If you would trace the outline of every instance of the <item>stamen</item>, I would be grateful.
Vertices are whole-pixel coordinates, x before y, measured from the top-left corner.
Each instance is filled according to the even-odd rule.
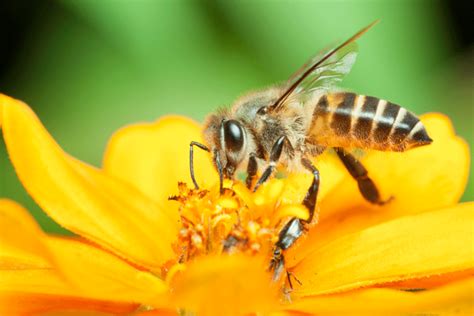
[[[221,194],[217,186],[211,190],[191,189],[181,182],[178,186],[178,194],[172,198],[180,204],[181,228],[178,241],[174,248],[180,261],[171,266],[166,275],[166,280],[171,280],[187,261],[200,256],[219,254],[245,253],[249,255],[263,254],[268,257],[268,263],[272,259],[274,246],[278,239],[281,226],[291,218],[307,219],[309,215],[308,210],[298,202],[293,202],[284,197],[285,185],[283,180],[273,179],[263,185],[254,193],[239,182],[234,183],[228,180],[224,182],[225,191]]]
[[[186,269],[186,265],[185,264],[177,263],[170,268],[166,276],[165,280],[166,284],[170,285],[172,281],[177,273],[184,271]]]

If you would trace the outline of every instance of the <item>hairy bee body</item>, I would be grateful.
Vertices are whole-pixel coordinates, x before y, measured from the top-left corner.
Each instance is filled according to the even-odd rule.
[[[325,148],[306,142],[307,134],[311,126],[310,118],[313,110],[297,100],[288,103],[284,110],[278,113],[268,113],[260,111],[276,100],[280,94],[282,89],[278,87],[274,87],[261,91],[252,93],[237,100],[230,109],[223,109],[209,116],[206,121],[204,131],[204,136],[208,144],[221,144],[219,137],[214,131],[220,127],[222,121],[231,119],[239,122],[243,128],[245,152],[244,158],[253,152],[258,161],[259,170],[265,167],[267,161],[269,160],[272,148],[278,138],[284,135],[288,138],[288,146],[284,147],[279,163],[289,171],[301,170],[300,158],[307,152],[314,156],[322,152]],[[240,170],[244,170],[249,165],[247,161],[235,167]],[[228,157],[223,156],[223,166],[231,160],[241,157]]]
[[[199,187],[194,175],[193,162],[193,148],[196,146],[211,153],[220,178],[220,191],[224,193],[223,178],[234,178],[237,170],[242,169],[247,172],[246,185],[254,191],[274,174],[277,165],[283,166],[288,172],[305,170],[313,175],[313,180],[302,203],[310,211],[307,220],[294,217],[284,224],[275,243],[269,269],[274,272],[274,279],[278,279],[284,268],[284,251],[291,247],[303,233],[307,224],[311,223],[314,217],[320,181],[319,172],[311,160],[329,148],[333,148],[348,172],[357,183],[360,192],[367,202],[377,205],[383,205],[391,200],[382,197],[376,185],[369,176],[367,169],[347,149],[358,148],[400,152],[431,143],[432,141],[420,120],[413,114],[401,106],[379,98],[339,91],[337,85],[350,70],[355,61],[357,53],[356,40],[377,22],[377,20],[334,49],[317,55],[304,65],[283,84],[250,94],[237,100],[230,109],[222,109],[208,116],[204,128],[204,137],[206,144],[190,142],[190,172],[195,188]]]
[[[208,132],[219,128],[222,121],[231,119],[240,122],[244,132],[246,148],[246,157],[250,153],[254,153],[259,162],[259,167],[266,166],[263,162],[268,160],[273,146],[279,137],[286,136],[289,144],[284,149],[279,161],[289,172],[301,170],[301,157],[314,157],[320,154],[328,147],[359,148],[401,152],[416,147],[429,144],[431,141],[421,121],[413,114],[404,108],[391,102],[378,98],[346,92],[332,92],[317,94],[306,100],[295,99],[289,100],[282,110],[275,112],[260,111],[276,100],[281,93],[281,88],[270,88],[259,92],[253,93],[236,101],[230,110],[222,110],[208,117],[204,134],[207,139],[207,143],[214,144],[222,139],[219,134]],[[240,169],[246,168],[248,164],[239,164]],[[237,160],[242,157],[233,157]]]
[[[309,106],[313,107],[311,128],[308,132],[310,140],[322,146],[371,149],[386,151],[395,151],[400,152],[423,145],[429,144],[431,141],[421,121],[413,114],[399,105],[375,97],[338,92],[320,95],[314,98]]]

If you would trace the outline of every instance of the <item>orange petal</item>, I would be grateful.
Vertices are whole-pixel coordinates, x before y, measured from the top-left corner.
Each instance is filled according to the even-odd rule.
[[[19,292],[83,297],[103,300],[148,303],[156,303],[167,290],[165,283],[151,274],[137,269],[113,255],[98,248],[70,238],[48,237],[41,231],[27,212],[17,204],[8,200],[0,200],[0,229],[2,229],[0,248],[0,291]],[[73,287],[58,276],[64,276],[77,287]]]
[[[15,293],[19,292],[41,294],[68,296],[76,296],[76,293],[80,295],[75,288],[68,283],[55,271],[51,268],[31,268],[29,269],[8,270],[4,269],[0,270],[0,292],[8,292]]]
[[[113,311],[119,312],[132,310],[136,308],[136,304],[112,301],[101,301],[89,296],[88,293],[84,293],[73,287],[68,283],[55,271],[51,269],[28,269],[24,269],[12,270],[0,269],[0,315],[29,315],[36,313],[50,311],[80,310],[112,312]]]
[[[133,304],[129,304],[86,299],[77,297],[36,294],[17,293],[5,292],[0,292],[0,315],[36,315],[41,313],[41,315],[65,315],[66,312],[69,316],[79,315],[85,315],[84,312],[98,312],[116,315],[129,314],[138,308]],[[99,314],[87,313],[87,315],[99,315]]]
[[[428,289],[438,287],[445,285],[449,283],[455,282],[474,276],[474,269],[470,269],[466,270],[456,271],[452,272],[438,275],[434,275],[426,277],[404,280],[396,282],[388,283],[381,285],[384,287],[388,287],[396,289],[406,290],[415,289]]]
[[[450,121],[446,116],[432,113],[420,117],[433,141],[430,145],[413,149],[403,153],[377,152],[373,151],[361,160],[368,170],[371,177],[377,185],[385,199],[392,195],[395,199],[383,207],[371,207],[381,211],[393,211],[402,215],[449,206],[458,201],[466,186],[469,168],[469,149],[465,141],[456,135]],[[322,220],[336,213],[363,205],[367,208],[371,206],[362,197],[358,190],[356,182],[347,175],[320,204],[322,211],[321,216]]]
[[[42,232],[30,214],[22,207],[13,201],[5,199],[0,199],[0,270],[9,269],[42,268],[46,268],[50,267],[51,256],[48,249],[38,238]]]
[[[45,236],[28,212],[19,205],[12,201],[4,199],[0,201],[0,227],[1,231],[0,256],[0,292],[17,292],[67,295],[74,295],[75,291],[70,285],[63,281],[52,267],[52,255],[48,248],[44,243]]]
[[[167,116],[153,123],[146,123],[131,125],[120,130],[113,135],[107,147],[103,164],[106,172],[134,185],[153,199],[162,203],[166,203],[169,196],[177,194],[177,181],[185,182],[192,186],[189,167],[189,147],[191,141],[197,141],[202,143],[202,131],[200,126],[192,120],[178,116]],[[196,180],[204,187],[208,187],[218,181],[217,173],[212,165],[209,153],[195,147],[194,152],[194,161]],[[177,203],[170,203],[169,206],[175,209]]]
[[[178,312],[173,310],[163,310],[159,309],[161,310],[152,310],[141,312],[139,312],[132,315],[136,316],[179,316]]]
[[[68,239],[49,237],[47,242],[52,252],[54,253],[57,264],[57,269],[70,281],[90,297],[105,300],[130,302],[151,304],[162,301],[163,296],[168,290],[166,284],[157,277],[145,271],[141,271],[110,254],[96,247],[72,239]]]
[[[474,315],[474,280],[470,279],[457,282],[438,288],[426,291],[416,292],[410,292],[387,289],[367,289],[332,295],[327,295],[303,298],[288,306],[288,310],[311,313],[337,315],[345,314],[356,315],[399,315],[407,313],[411,315],[422,315],[460,315]]]
[[[300,263],[291,270],[303,284],[294,293],[299,296],[318,295],[344,291],[378,284],[445,274],[474,268],[474,248],[466,245],[472,245],[473,241],[472,229],[474,221],[474,203],[468,203],[444,209],[400,218],[336,239],[311,253]]]
[[[80,162],[65,154],[49,135],[33,112],[22,102],[0,95],[0,102],[3,108],[3,133],[10,158],[21,181],[29,193],[48,215],[63,226],[138,264],[151,268],[159,268],[160,264],[174,256],[171,246],[177,235],[177,214],[162,208],[129,185],[111,177],[96,169]]]
[[[175,278],[172,300],[177,306],[187,311],[193,311],[200,315],[241,315],[257,311],[264,312],[274,308],[277,303],[276,296],[276,289],[272,287],[270,277],[266,271],[264,261],[259,258],[240,255],[201,258],[190,264],[188,268],[179,276]]]
[[[320,201],[324,201],[327,195],[334,191],[340,183],[341,181],[345,180],[347,176],[347,172],[333,151],[325,151],[323,154],[312,159],[313,163],[320,172],[320,185],[318,193],[318,207]],[[296,173],[288,173],[288,179],[285,183],[285,189],[282,196],[282,199],[292,203],[302,202],[313,180],[313,175],[306,171]]]

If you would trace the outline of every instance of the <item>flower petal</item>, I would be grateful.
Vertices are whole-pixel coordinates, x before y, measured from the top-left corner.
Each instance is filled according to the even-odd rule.
[[[120,303],[86,299],[77,297],[53,295],[35,294],[0,292],[0,314],[3,315],[54,315],[62,315],[67,312],[69,316],[80,315],[85,316],[84,312],[101,312],[101,316],[105,316],[103,313],[118,315],[128,314],[136,310],[137,306],[133,304]],[[89,315],[99,315],[99,314],[86,313]],[[43,314],[48,312],[52,314]]]
[[[465,141],[456,135],[448,118],[444,115],[432,113],[420,117],[433,141],[432,144],[401,153],[385,152],[371,152],[361,160],[368,170],[371,177],[377,185],[384,197],[394,196],[393,200],[382,207],[372,206],[371,207],[383,211],[398,211],[401,215],[445,207],[456,203],[461,196],[466,186],[469,169],[469,149]],[[367,208],[370,206],[362,197],[358,190],[356,182],[347,175],[320,204],[322,211],[321,218],[322,220],[336,213],[363,205]]]
[[[77,294],[77,290],[63,279],[59,274],[51,268],[32,268],[13,270],[8,270],[4,269],[0,270],[1,281],[0,284],[0,292],[8,292],[15,293],[19,292],[28,293],[44,294],[66,296],[74,296]]]
[[[199,315],[241,315],[257,311],[267,311],[275,307],[278,302],[276,298],[276,287],[272,287],[271,278],[265,270],[264,261],[257,257],[249,257],[242,255],[234,255],[232,256],[218,256],[201,258],[190,264],[188,268],[175,279],[172,300],[177,306],[186,310],[195,312]]]
[[[164,207],[159,208],[157,204],[147,198],[131,186],[107,175],[99,170],[84,164],[65,154],[46,131],[32,111],[24,103],[0,94],[0,102],[3,108],[3,133],[10,158],[21,181],[29,193],[42,208],[56,221],[63,226],[140,265],[157,269],[160,264],[174,256],[171,244],[177,236],[178,224],[177,214],[170,212]]]
[[[178,116],[167,116],[153,123],[146,123],[131,125],[120,130],[113,135],[107,147],[103,164],[106,172],[113,175],[134,185],[150,197],[156,201],[163,202],[167,201],[168,197],[177,193],[177,184],[179,180],[192,186],[189,167],[189,147],[191,141],[202,142],[202,131],[200,126],[192,120]],[[212,165],[209,154],[195,147],[194,154],[194,162],[196,178],[203,187],[208,187],[218,181],[217,173]],[[176,208],[175,203],[170,203],[171,207]]]
[[[311,253],[291,270],[303,284],[294,291],[297,296],[304,296],[325,294],[344,291],[378,284],[445,274],[474,268],[474,248],[467,245],[472,245],[473,239],[472,229],[474,221],[474,203],[466,203],[453,207],[400,218],[339,238],[325,245]]]
[[[332,192],[342,180],[346,178],[347,172],[339,161],[338,158],[333,151],[327,151],[311,160],[320,173],[320,185],[318,193],[318,210],[319,208],[319,202],[324,201],[326,196]],[[280,198],[283,203],[302,203],[313,180],[313,174],[303,170],[302,172],[288,173],[287,179],[284,185],[284,189]],[[281,168],[281,172],[285,174],[288,170]]]
[[[336,315],[340,314],[361,315],[399,315],[402,313],[423,313],[423,315],[472,315],[474,311],[474,279],[468,279],[449,284],[445,286],[426,291],[416,292],[409,292],[390,289],[378,289],[374,288],[355,291],[333,295],[327,295],[304,298],[293,303],[287,308],[293,311],[322,314],[327,314]]]
[[[0,200],[0,227],[2,231],[0,249],[0,291],[19,292],[83,297],[102,300],[145,303],[155,303],[160,301],[168,289],[165,282],[147,272],[139,270],[115,256],[96,247],[71,238],[49,237],[42,232],[27,212],[17,204],[8,200]],[[75,285],[66,284],[63,277]]]
[[[90,297],[104,300],[117,301],[152,304],[162,301],[168,289],[165,283],[157,277],[147,272],[139,270],[114,256],[96,247],[85,244],[77,240],[49,237],[47,242],[52,252],[54,253],[57,264],[57,268],[66,278]]]
[[[47,248],[37,237],[43,233],[29,213],[22,207],[13,201],[6,199],[0,199],[0,270],[11,269],[40,268],[46,268],[50,267],[51,256]]]
[[[181,315],[176,311],[174,310],[164,310],[158,309],[160,310],[152,310],[141,312],[135,313],[132,315],[137,316],[177,316]]]
[[[114,301],[102,301],[88,295],[88,292],[82,292],[65,281],[64,278],[51,268],[33,268],[33,267],[9,270],[1,266],[0,271],[0,315],[29,315],[40,312],[51,311],[71,310],[72,308],[82,310],[112,312],[128,311],[136,308],[136,304]]]

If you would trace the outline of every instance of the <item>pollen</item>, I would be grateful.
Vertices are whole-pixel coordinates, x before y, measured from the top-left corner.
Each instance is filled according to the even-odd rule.
[[[284,224],[292,217],[304,219],[308,218],[308,210],[298,201],[288,201],[284,196],[285,187],[283,180],[273,179],[261,187],[254,193],[241,183],[228,180],[224,182],[224,193],[220,193],[217,187],[210,190],[194,189],[189,187],[184,183],[178,183],[178,194],[169,198],[179,203],[179,212],[181,220],[181,227],[177,242],[174,246],[178,260],[173,264],[181,265],[201,256],[243,253],[247,255],[261,255],[268,256],[269,263],[274,245],[278,240],[279,233]],[[170,264],[169,272],[175,273],[176,269]]]

